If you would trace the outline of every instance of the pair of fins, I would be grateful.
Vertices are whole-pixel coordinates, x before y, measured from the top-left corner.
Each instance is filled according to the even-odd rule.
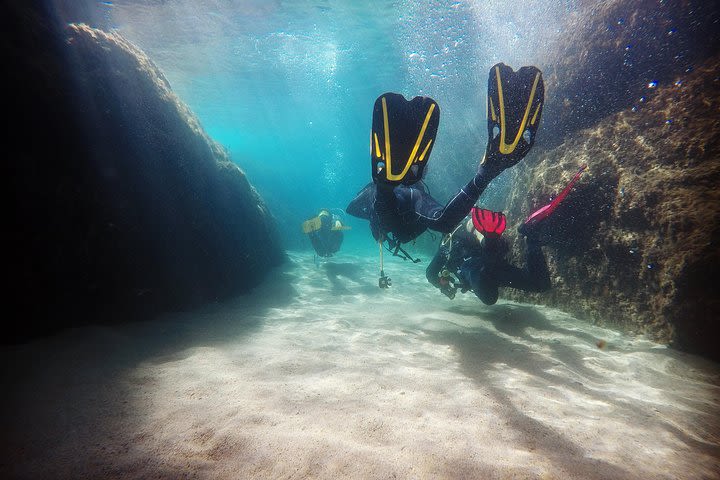
[[[545,219],[549,218],[568,195],[583,173],[588,168],[587,164],[583,164],[578,170],[570,181],[559,194],[555,197],[550,202],[531,213],[520,227],[519,232],[524,235],[533,235],[539,233],[539,228]],[[474,228],[484,236],[492,236],[499,237],[505,231],[507,223],[505,215],[501,212],[495,212],[490,210],[472,206],[470,214]]]
[[[322,226],[322,214],[307,220],[302,223],[302,227],[303,233],[308,234],[321,230]],[[329,231],[343,231],[350,230],[351,227],[344,225],[338,220],[333,220]]]
[[[376,182],[411,185],[421,180],[434,145],[440,118],[439,105],[431,98],[418,96],[408,101],[400,94],[388,92],[378,97],[374,104],[371,137],[371,152],[372,178]],[[523,67],[516,72],[510,67],[499,62],[490,69],[488,82],[487,123],[489,140],[483,162],[496,162],[508,167],[517,163],[526,155],[534,143],[544,101],[544,84],[541,72],[534,66]]]

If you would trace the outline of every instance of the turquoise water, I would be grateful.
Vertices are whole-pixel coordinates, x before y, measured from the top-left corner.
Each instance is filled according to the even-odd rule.
[[[52,4],[92,5],[93,26],[115,31],[139,47],[164,73],[176,94],[197,115],[204,128],[247,173],[278,221],[288,261],[267,273],[249,293],[208,303],[201,308],[162,314],[150,321],[119,311],[120,323],[105,319],[0,349],[5,388],[0,470],[1,478],[146,478],[489,479],[710,479],[720,471],[720,364],[658,344],[640,334],[602,327],[551,307],[508,301],[486,306],[470,292],[448,300],[425,280],[425,267],[439,239],[428,234],[406,249],[425,262],[414,264],[386,254],[384,268],[393,281],[392,289],[378,289],[378,248],[365,221],[342,215],[351,228],[340,253],[331,259],[317,259],[300,225],[324,207],[339,214],[370,177],[368,146],[373,101],[386,91],[432,96],[442,108],[440,126],[426,180],[431,193],[442,203],[473,175],[486,143],[485,95],[489,67],[500,61],[517,68],[532,63],[545,72],[547,85],[562,60],[551,56],[581,7],[589,12],[591,1],[421,1],[124,0],[118,1],[58,0]],[[511,177],[503,173],[481,196],[483,207],[506,209]],[[532,161],[547,139],[541,123],[537,147],[525,161]],[[42,288],[32,288],[33,301],[44,302]],[[607,318],[608,323],[631,323],[627,318]],[[21,312],[24,324],[38,320]],[[53,310],[47,322],[64,315]]]
[[[99,6],[106,24],[143,49],[165,74],[175,92],[197,115],[211,137],[226,147],[234,161],[243,168],[279,220],[284,242],[288,248],[311,248],[299,225],[322,208],[342,209],[370,179],[368,148],[372,106],[378,95],[391,90],[411,98],[419,94],[433,97],[441,107],[440,127],[426,179],[431,192],[442,203],[472,176],[486,144],[485,95],[489,68],[500,60],[516,68],[531,63],[542,69],[550,68],[542,46],[558,41],[563,26],[576,8],[575,2],[526,2],[520,7],[503,2],[321,1],[270,2],[266,1],[223,2],[186,0],[177,2],[103,3]],[[351,217],[345,219],[353,229],[346,234],[344,249],[376,253],[367,224]],[[483,200],[489,207],[503,208],[505,183],[501,177],[488,189]]]

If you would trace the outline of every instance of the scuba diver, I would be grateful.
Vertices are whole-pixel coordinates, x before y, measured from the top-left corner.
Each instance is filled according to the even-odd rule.
[[[560,203],[564,200],[587,166],[583,165],[563,191],[551,202],[531,214],[517,231],[526,238],[526,264],[524,268],[519,268],[508,263],[505,257],[510,249],[502,235],[506,227],[505,214],[476,207],[472,207],[469,221],[460,224],[452,233],[443,238],[438,251],[426,270],[426,279],[452,300],[459,289],[463,292],[472,291],[485,305],[493,305],[498,300],[498,287],[509,287],[530,292],[543,292],[552,288],[545,258],[541,248],[540,234],[542,233],[544,220],[550,217]]]
[[[346,208],[347,213],[369,221],[372,234],[379,244],[381,257],[379,287],[386,288],[392,283],[384,272],[382,262],[383,243],[387,241],[391,252],[395,255],[402,251],[405,259],[412,258],[399,246],[416,238],[428,229],[449,234],[469,212],[489,183],[502,172],[522,160],[534,144],[544,101],[544,84],[541,72],[534,66],[521,67],[517,72],[500,62],[490,69],[488,83],[487,117],[489,138],[485,153],[475,176],[445,205],[441,205],[419,185],[432,150],[439,123],[439,106],[432,98],[416,97],[409,101],[398,93],[386,93],[377,98],[374,106],[370,141],[372,182],[366,185]]]
[[[308,235],[312,245],[319,257],[330,257],[339,251],[344,238],[343,231],[351,228],[344,225],[339,217],[326,209],[321,209],[317,216],[303,222],[302,227],[304,233]]]

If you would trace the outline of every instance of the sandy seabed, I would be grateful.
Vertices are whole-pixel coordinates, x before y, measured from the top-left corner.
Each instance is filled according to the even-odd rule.
[[[199,311],[169,315],[151,322],[137,322],[118,327],[91,327],[76,329],[25,345],[2,348],[3,394],[0,478],[78,479],[83,478],[320,479],[720,479],[720,365],[637,338],[594,326],[553,309],[506,302],[488,308],[468,293],[449,301],[424,281],[424,266],[386,258],[386,270],[395,283],[388,291],[377,288],[377,259],[345,255],[318,264],[309,253],[293,253],[292,261],[251,294]]]

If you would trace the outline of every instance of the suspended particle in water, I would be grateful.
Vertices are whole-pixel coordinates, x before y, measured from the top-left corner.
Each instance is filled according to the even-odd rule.
[[[600,339],[596,342],[596,346],[600,349],[602,350],[603,349],[606,347],[607,343],[605,340],[601,339]]]

